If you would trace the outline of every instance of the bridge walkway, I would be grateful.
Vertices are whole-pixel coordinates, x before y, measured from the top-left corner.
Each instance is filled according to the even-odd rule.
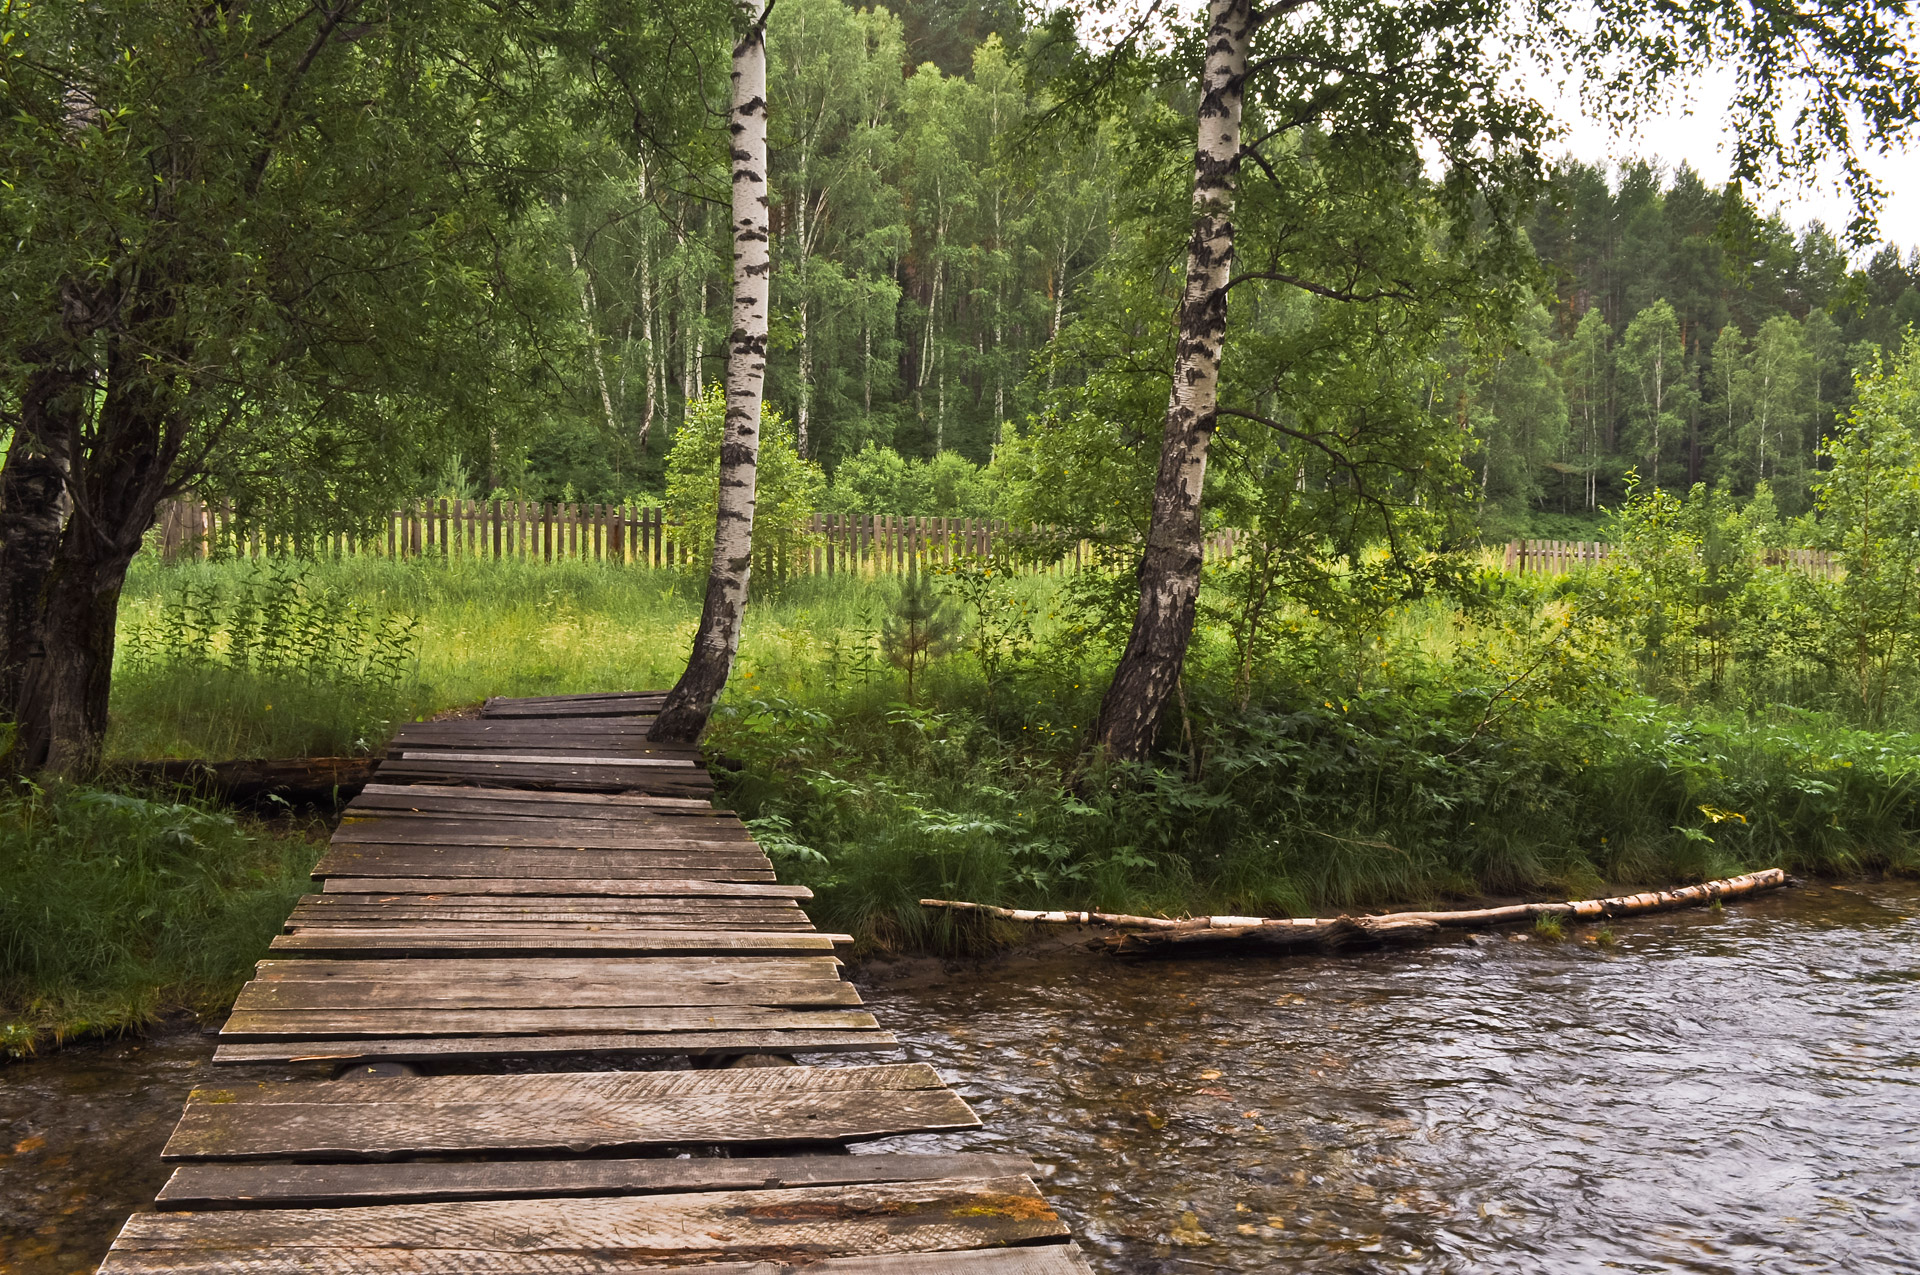
[[[978,1128],[975,1113],[925,1064],[796,1066],[791,1056],[883,1051],[895,1045],[841,977],[840,935],[817,932],[802,907],[810,892],[776,882],[773,865],[733,813],[713,808],[711,778],[693,750],[656,748],[646,738],[659,693],[491,699],[478,718],[406,725],[368,787],[352,801],[314,874],[320,888],[300,900],[225,1024],[214,1062],[236,1068],[232,1082],[195,1089],[162,1157],[175,1168],[151,1211],[131,1216],[100,1269],[106,1275],[153,1272],[576,1273],[681,1269],[740,1275],[1085,1275],[1087,1267],[1024,1157],[986,1154],[849,1154],[852,1146],[890,1136]]]

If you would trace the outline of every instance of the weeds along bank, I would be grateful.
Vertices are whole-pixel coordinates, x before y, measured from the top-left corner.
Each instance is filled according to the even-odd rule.
[[[159,796],[66,788],[0,795],[0,1061],[65,1037],[122,1031],[149,1023],[169,1011],[216,1012],[230,1004],[301,892],[321,851],[325,830],[291,822],[252,820]]]
[[[845,577],[766,582],[750,613],[738,674],[715,722],[710,749],[734,764],[730,795],[789,874],[816,887],[831,922],[890,941],[940,941],[913,901],[928,895],[1131,910],[1314,911],[1506,891],[1596,892],[1602,885],[1700,878],[1773,862],[1815,872],[1896,868],[1914,863],[1914,643],[1860,622],[1859,578],[1815,578],[1765,564],[1766,508],[1650,493],[1622,513],[1615,558],[1577,577],[1509,577],[1487,559],[1430,560],[1412,581],[1375,558],[1322,576],[1305,601],[1266,605],[1279,564],[1250,552],[1210,569],[1201,627],[1159,767],[1086,773],[1081,748],[1124,628],[1125,573],[1035,579],[979,562],[909,583]],[[670,684],[697,619],[699,581],[690,574],[570,565],[358,562],[309,565],[293,575],[306,602],[272,607],[247,591],[274,588],[272,571],[237,563],[141,570],[125,611],[129,662],[116,689],[114,748],[119,755],[225,756],[376,748],[392,721],[500,695]],[[266,638],[265,615],[335,617],[359,638]],[[259,656],[274,643],[361,653],[310,667]]]
[[[1429,562],[1413,583],[1372,559],[1321,576],[1305,600],[1267,606],[1275,560],[1250,551],[1210,569],[1198,638],[1156,768],[1087,770],[1081,748],[1123,631],[1126,573],[1032,578],[980,563],[911,582],[840,577],[763,583],[711,741],[735,803],[788,876],[817,888],[819,919],[877,943],[937,947],[975,941],[915,906],[921,896],[1131,911],[1321,912],[1498,892],[1600,893],[1603,885],[1693,880],[1771,864],[1836,873],[1915,868],[1919,674],[1909,612],[1891,591],[1870,608],[1853,595],[1872,574],[1819,579],[1767,564],[1765,509],[1652,494],[1624,515],[1614,558],[1581,576],[1507,577],[1488,558]],[[363,562],[138,566],[124,607],[112,746],[117,757],[335,754],[378,749],[394,722],[501,695],[669,684],[697,620],[699,580],[687,573],[569,565]],[[168,1009],[222,1006],[298,896],[320,845],[303,830],[147,796],[64,788],[0,801],[0,1027],[17,1048],[51,1034],[133,1027]]]

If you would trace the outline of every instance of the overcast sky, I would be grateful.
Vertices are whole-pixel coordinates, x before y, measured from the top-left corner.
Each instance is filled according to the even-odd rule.
[[[1559,97],[1548,84],[1536,84],[1536,95],[1569,129],[1562,152],[1590,162],[1640,157],[1657,158],[1671,168],[1685,159],[1714,187],[1724,183],[1730,175],[1731,157],[1724,144],[1727,108],[1732,95],[1731,76],[1722,75],[1691,83],[1691,111],[1676,103],[1643,124],[1636,137],[1618,137],[1607,127],[1582,115],[1577,99]],[[1906,152],[1885,156],[1869,155],[1869,166],[1886,190],[1887,199],[1880,213],[1881,237],[1906,249],[1920,241],[1920,155]],[[1828,172],[1822,182],[1801,186],[1749,190],[1749,195],[1763,212],[1777,211],[1797,229],[1816,217],[1839,235],[1854,215],[1851,201],[1835,184],[1837,169]]]

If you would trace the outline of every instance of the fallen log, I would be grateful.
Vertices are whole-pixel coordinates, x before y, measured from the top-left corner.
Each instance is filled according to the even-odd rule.
[[[351,799],[367,784],[380,757],[315,757],[286,759],[259,759],[219,762],[195,760],[125,761],[110,765],[109,773],[137,783],[176,785],[215,799],[243,805],[264,805],[276,798],[294,804],[335,805]]]
[[[1328,918],[1279,918],[1216,916],[1173,919],[1087,911],[1035,911],[948,900],[921,899],[923,907],[981,914],[1021,922],[1106,927],[1120,932],[1100,944],[1123,955],[1225,947],[1255,948],[1268,951],[1339,950],[1415,942],[1435,936],[1444,929],[1483,929],[1553,917],[1590,921],[1701,906],[1782,886],[1790,880],[1784,870],[1775,868],[1676,889],[1598,899],[1520,904],[1472,910],[1409,912]]]

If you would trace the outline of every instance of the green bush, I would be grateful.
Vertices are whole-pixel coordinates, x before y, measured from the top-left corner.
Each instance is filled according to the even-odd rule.
[[[777,577],[787,574],[811,547],[810,520],[821,506],[826,481],[817,465],[799,456],[792,427],[779,410],[767,405],[762,412],[758,455],[753,540],[755,571]],[[720,453],[725,421],[725,399],[717,385],[693,405],[668,457],[665,508],[676,526],[673,534],[683,553],[704,571],[712,556],[718,504]]]

